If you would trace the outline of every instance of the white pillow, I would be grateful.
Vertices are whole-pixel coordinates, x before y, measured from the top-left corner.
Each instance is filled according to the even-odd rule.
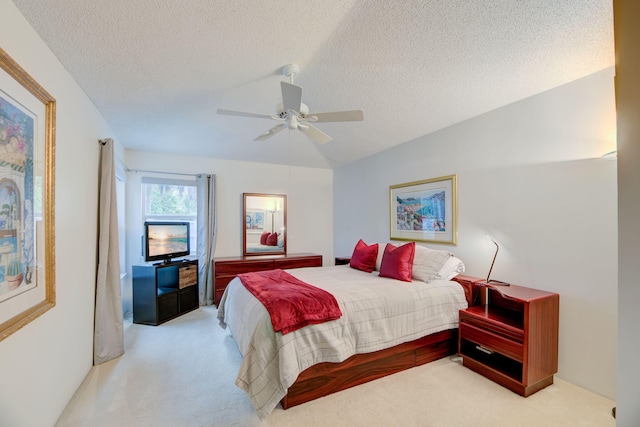
[[[450,252],[442,250],[434,250],[420,245],[416,245],[413,266],[412,277],[417,280],[428,282],[432,280],[439,279],[439,272],[449,258],[453,256]]]
[[[412,278],[427,282],[431,280],[439,279],[448,280],[465,271],[465,267],[462,261],[451,253],[447,251],[439,250],[434,250],[417,244],[414,257]],[[375,269],[379,272],[385,247],[387,243],[378,243],[379,246]],[[392,243],[388,243],[394,246],[399,246]]]
[[[458,258],[454,256],[450,256],[447,260],[438,273],[437,276],[438,279],[449,280],[461,273],[465,272],[465,267],[462,261]]]

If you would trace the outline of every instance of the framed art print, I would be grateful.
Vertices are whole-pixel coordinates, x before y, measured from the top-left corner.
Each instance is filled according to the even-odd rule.
[[[450,175],[441,177],[390,186],[390,238],[394,240],[417,241],[457,245],[457,175]]]
[[[55,101],[39,84],[4,51],[0,48],[0,340],[4,339],[53,307],[55,303],[54,203]]]

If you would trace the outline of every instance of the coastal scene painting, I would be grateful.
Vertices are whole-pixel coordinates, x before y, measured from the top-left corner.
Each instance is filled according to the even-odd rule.
[[[396,197],[396,222],[398,230],[432,231],[441,233],[446,231],[446,221],[445,190],[441,188],[433,190],[400,194]]]
[[[394,240],[417,241],[452,244],[457,244],[456,222],[457,218],[457,175],[451,175],[442,177],[412,182],[390,186],[390,238]]]

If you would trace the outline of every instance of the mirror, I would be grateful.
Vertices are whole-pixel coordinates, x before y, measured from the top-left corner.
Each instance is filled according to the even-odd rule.
[[[243,193],[243,256],[257,255],[286,254],[286,195],[251,193]]]

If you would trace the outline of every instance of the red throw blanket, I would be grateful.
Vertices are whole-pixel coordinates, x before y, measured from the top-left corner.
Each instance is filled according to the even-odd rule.
[[[271,317],[271,321],[275,331],[284,334],[291,332],[310,324],[316,324],[340,318],[342,314],[335,298],[332,294],[302,281],[279,269],[274,270],[255,272],[237,275],[244,285],[267,309]]]

